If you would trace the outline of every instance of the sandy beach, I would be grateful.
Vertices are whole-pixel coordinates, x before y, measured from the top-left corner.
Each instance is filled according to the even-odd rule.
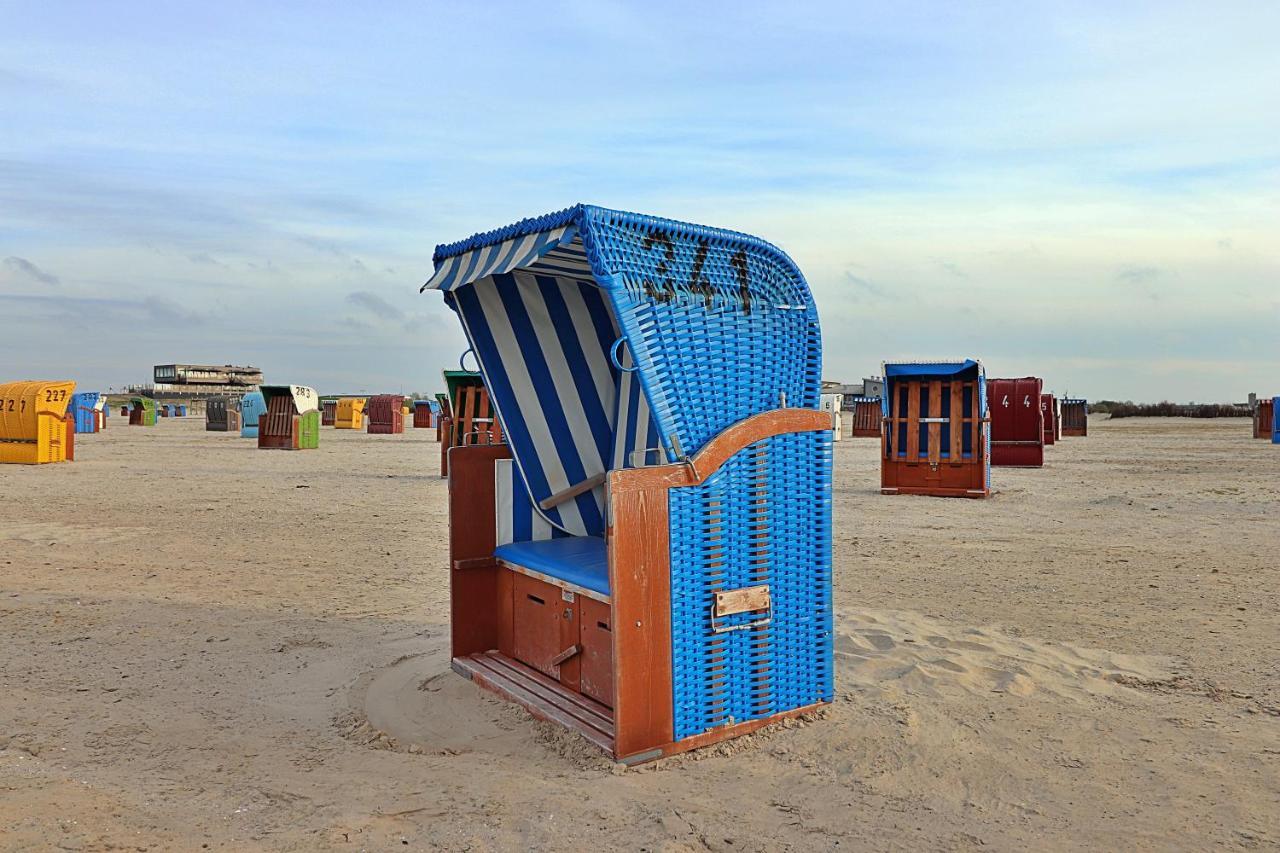
[[[836,702],[821,714],[706,750],[631,769],[619,768],[583,741],[481,691],[450,671],[447,651],[446,496],[433,429],[386,437],[323,429],[318,452],[266,452],[191,417],[133,429],[114,416],[104,434],[79,437],[76,463],[0,470],[0,850],[777,850],[1270,849],[1280,844],[1280,447],[1250,439],[1246,420],[1091,419],[1090,435],[1048,447],[1044,470],[995,470],[995,497],[979,501],[878,495],[878,441],[845,439],[836,446]]]

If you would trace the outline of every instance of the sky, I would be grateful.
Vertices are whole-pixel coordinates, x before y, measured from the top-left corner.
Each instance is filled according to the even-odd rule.
[[[434,391],[465,348],[460,326],[437,293],[418,294],[437,245],[582,201],[750,232],[781,246],[806,274],[823,318],[825,377],[856,382],[890,359],[981,357],[991,376],[1042,375],[1047,390],[1094,399],[1237,401],[1254,391],[1280,395],[1280,3],[770,3],[732,2],[354,3],[0,2],[0,378],[74,378],[86,391],[149,381],[153,364],[180,362],[255,364],[273,381],[311,385],[324,392]]]

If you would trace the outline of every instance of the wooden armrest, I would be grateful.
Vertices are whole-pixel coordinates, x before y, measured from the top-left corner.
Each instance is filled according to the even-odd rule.
[[[558,492],[539,502],[540,509],[548,510],[597,487],[605,482],[606,474],[600,473]]]
[[[793,408],[768,411],[737,422],[717,435],[690,460],[665,465],[616,470],[609,474],[610,489],[615,490],[646,490],[700,485],[738,451],[760,440],[782,434],[816,431],[831,432],[831,414],[818,410]]]
[[[453,560],[453,570],[460,571],[493,567],[497,565],[497,561],[493,556],[476,558]]]

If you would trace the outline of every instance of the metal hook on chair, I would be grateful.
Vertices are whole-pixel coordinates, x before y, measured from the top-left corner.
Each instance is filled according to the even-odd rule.
[[[473,347],[466,350],[460,357],[459,362],[459,369],[465,372],[479,372],[478,356],[476,355]],[[467,354],[472,354],[476,359],[477,363],[475,371],[468,371],[464,363]]]
[[[611,347],[609,352],[609,356],[612,363],[619,371],[626,373],[635,372],[638,368],[638,363],[629,369],[624,367],[621,363],[619,357],[619,351],[621,346],[626,340],[625,336],[618,338]],[[633,362],[636,361],[633,354]]]
[[[678,438],[674,433],[668,436],[671,448],[674,454],[674,460],[688,468],[693,483],[700,483],[702,479],[695,463],[693,456],[685,454]]]

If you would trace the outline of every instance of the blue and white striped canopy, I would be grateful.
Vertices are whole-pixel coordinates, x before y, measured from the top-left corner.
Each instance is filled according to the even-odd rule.
[[[601,535],[605,527],[603,476],[610,470],[660,463],[695,452],[718,432],[741,418],[782,405],[817,407],[820,382],[820,344],[815,307],[803,278],[781,250],[748,235],[586,206],[579,206],[436,248],[434,276],[421,288],[441,290],[463,324],[535,510],[553,527],[573,535]]]
[[[525,234],[476,248],[444,259],[431,279],[420,290],[434,289],[449,291],[488,277],[531,265],[563,243],[571,241],[576,233],[576,227],[571,223],[556,228]]]

